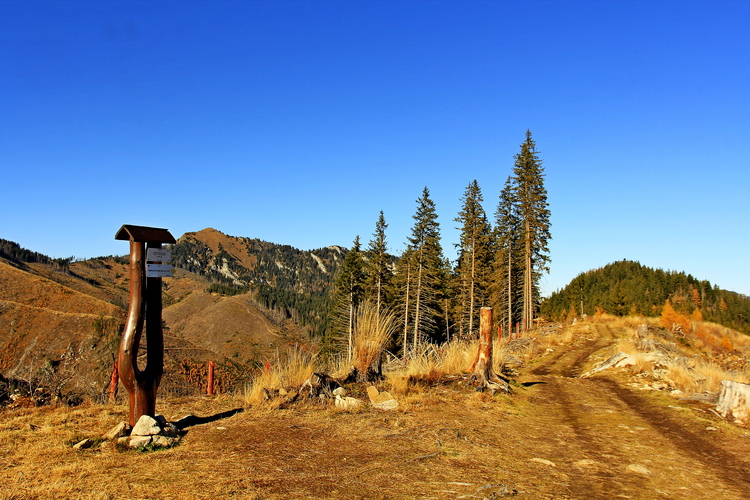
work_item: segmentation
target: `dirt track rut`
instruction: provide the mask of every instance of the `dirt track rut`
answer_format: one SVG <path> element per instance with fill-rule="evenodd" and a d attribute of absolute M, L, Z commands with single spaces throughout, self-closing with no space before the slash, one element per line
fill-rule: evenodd
<path fill-rule="evenodd" d="M 614 337 L 608 327 L 602 325 L 595 328 L 595 334 L 570 348 L 563 348 L 548 361 L 536 367 L 523 380 L 528 387 L 530 398 L 541 409 L 535 424 L 544 428 L 535 432 L 540 440 L 546 439 L 558 445 L 550 448 L 546 457 L 567 480 L 561 484 L 561 497 L 578 498 L 621 498 L 750 499 L 750 447 L 740 435 L 710 429 L 718 422 L 702 409 L 659 404 L 610 378 L 577 378 L 582 363 L 593 353 L 611 343 Z"/>

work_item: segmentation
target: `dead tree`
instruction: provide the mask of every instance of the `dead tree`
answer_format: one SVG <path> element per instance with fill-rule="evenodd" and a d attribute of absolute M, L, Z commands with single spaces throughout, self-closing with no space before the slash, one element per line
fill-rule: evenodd
<path fill-rule="evenodd" d="M 499 389 L 507 393 L 511 392 L 508 380 L 494 372 L 492 357 L 493 351 L 492 328 L 492 308 L 488 307 L 482 307 L 480 311 L 480 342 L 477 355 L 470 369 L 472 379 L 477 382 L 481 388 L 487 388 L 493 393 Z"/>

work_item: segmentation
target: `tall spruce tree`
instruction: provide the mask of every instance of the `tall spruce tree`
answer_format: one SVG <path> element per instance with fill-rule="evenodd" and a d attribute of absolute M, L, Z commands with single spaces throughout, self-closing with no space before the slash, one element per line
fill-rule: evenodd
<path fill-rule="evenodd" d="M 523 309 L 522 320 L 525 328 L 532 328 L 538 298 L 538 283 L 542 274 L 548 271 L 549 256 L 548 241 L 551 237 L 550 230 L 550 213 L 547 200 L 547 192 L 544 186 L 544 169 L 536 151 L 536 145 L 529 130 L 526 131 L 526 139 L 521 145 L 521 150 L 515 157 L 514 171 L 515 193 L 517 202 L 521 239 L 521 255 L 523 263 Z"/>
<path fill-rule="evenodd" d="M 491 228 L 482 205 L 483 197 L 478 183 L 475 179 L 467 187 L 462 200 L 462 209 L 454 220 L 462 225 L 456 228 L 460 230 L 459 254 L 456 269 L 456 288 L 458 292 L 456 311 L 460 334 L 468 338 L 474 337 L 478 333 L 479 315 L 479 308 L 483 305 L 487 305 L 487 296 L 489 275 L 493 258 Z"/>
<path fill-rule="evenodd" d="M 386 292 L 389 288 L 389 284 L 392 277 L 392 272 L 390 266 L 390 258 L 387 252 L 387 247 L 385 231 L 388 226 L 385 221 L 383 212 L 381 209 L 373 237 L 366 252 L 367 259 L 366 269 L 367 279 L 366 283 L 367 295 L 372 298 L 376 306 L 376 310 L 380 313 L 387 301 L 386 296 Z"/>
<path fill-rule="evenodd" d="M 417 211 L 413 217 L 415 221 L 406 249 L 399 262 L 398 269 L 399 298 L 404 327 L 403 347 L 405 355 L 409 351 L 409 334 L 411 334 L 411 350 L 417 348 L 422 340 L 440 335 L 439 326 L 442 321 L 442 305 L 447 268 L 440 241 L 440 232 L 434 202 L 430 199 L 429 190 L 425 187 L 422 195 L 417 201 Z"/>
<path fill-rule="evenodd" d="M 348 361 L 351 361 L 355 310 L 363 299 L 365 279 L 364 262 L 360 246 L 360 240 L 358 235 L 354 241 L 352 248 L 347 252 L 334 284 L 336 298 L 335 302 L 337 322 L 339 328 L 346 337 Z"/>
<path fill-rule="evenodd" d="M 518 284 L 520 273 L 518 259 L 520 254 L 519 247 L 520 237 L 517 202 L 513 180 L 509 175 L 500 194 L 498 206 L 495 215 L 495 232 L 496 250 L 491 288 L 492 302 L 497 308 L 499 322 L 510 330 L 520 318 L 515 307 L 520 288 Z"/>

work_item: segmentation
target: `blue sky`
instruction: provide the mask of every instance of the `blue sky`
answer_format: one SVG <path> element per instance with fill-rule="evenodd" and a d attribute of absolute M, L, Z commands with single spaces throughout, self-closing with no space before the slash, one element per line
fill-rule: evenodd
<path fill-rule="evenodd" d="M 113 236 L 124 223 L 169 228 L 175 236 L 210 226 L 234 236 L 249 236 L 306 249 L 370 239 L 380 210 L 385 213 L 389 246 L 394 254 L 402 251 L 423 186 L 427 185 L 436 204 L 447 256 L 455 258 L 455 221 L 465 187 L 477 178 L 491 216 L 527 129 L 531 130 L 544 164 L 552 218 L 551 271 L 542 281 L 544 294 L 563 287 L 580 272 L 625 258 L 656 268 L 685 271 L 727 289 L 750 294 L 748 217 L 750 213 L 750 2 L 742 1 L 431 1 L 51 2 L 3 0 L 0 6 L 0 164 L 2 183 L 0 237 L 55 257 L 127 254 L 127 245 Z"/>

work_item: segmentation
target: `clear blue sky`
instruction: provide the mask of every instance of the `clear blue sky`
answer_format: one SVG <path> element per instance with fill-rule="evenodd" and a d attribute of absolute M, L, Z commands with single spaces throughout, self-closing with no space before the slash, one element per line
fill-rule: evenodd
<path fill-rule="evenodd" d="M 122 223 L 167 227 L 176 236 L 210 226 L 227 233 L 312 249 L 335 244 L 349 246 L 356 235 L 369 242 L 380 210 L 385 212 L 389 248 L 395 253 L 402 251 L 423 186 L 428 186 L 437 207 L 447 256 L 455 258 L 455 219 L 465 187 L 477 178 L 491 216 L 527 129 L 531 130 L 545 167 L 552 221 L 551 273 L 542 280 L 544 294 L 564 286 L 580 272 L 625 258 L 656 268 L 685 271 L 727 289 L 750 294 L 749 244 L 750 188 L 750 1 L 350 1 L 124 2 L 4 0 L 0 2 L 0 164 L 2 183 L 0 237 L 54 257 L 126 254 L 128 245 L 113 238 Z"/>

